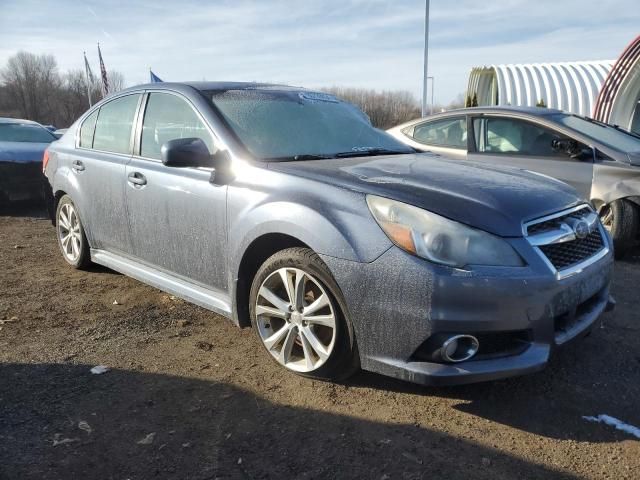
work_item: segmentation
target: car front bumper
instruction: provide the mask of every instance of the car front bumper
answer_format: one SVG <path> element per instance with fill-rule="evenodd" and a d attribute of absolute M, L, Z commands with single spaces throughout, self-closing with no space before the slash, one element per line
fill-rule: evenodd
<path fill-rule="evenodd" d="M 613 257 L 611 252 L 581 271 L 559 280 L 538 257 L 528 257 L 528 267 L 484 267 L 467 271 L 438 266 L 392 247 L 374 262 L 360 263 L 324 256 L 326 262 L 342 290 L 354 328 L 363 369 L 417 383 L 432 385 L 460 384 L 486 381 L 529 373 L 544 369 L 554 348 L 588 333 L 600 315 L 610 306 L 609 287 L 613 266 Z M 517 335 L 517 348 L 482 354 L 483 342 L 479 354 L 470 360 L 459 363 L 442 363 L 420 355 L 425 343 L 436 334 L 471 334 L 495 343 L 492 339 L 507 335 Z M 527 249 L 526 245 L 520 244 L 518 250 Z"/>

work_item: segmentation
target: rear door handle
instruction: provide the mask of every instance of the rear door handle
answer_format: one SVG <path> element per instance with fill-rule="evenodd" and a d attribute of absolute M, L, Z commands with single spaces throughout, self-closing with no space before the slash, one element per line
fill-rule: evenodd
<path fill-rule="evenodd" d="M 139 186 L 143 186 L 147 184 L 147 181 L 144 175 L 138 172 L 133 172 L 128 175 L 128 180 L 131 184 Z"/>
<path fill-rule="evenodd" d="M 84 163 L 79 160 L 74 160 L 72 163 L 72 169 L 75 171 L 84 171 L 85 169 Z"/>

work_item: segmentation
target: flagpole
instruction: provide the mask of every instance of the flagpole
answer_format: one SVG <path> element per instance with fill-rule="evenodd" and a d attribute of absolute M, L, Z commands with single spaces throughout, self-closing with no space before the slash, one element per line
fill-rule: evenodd
<path fill-rule="evenodd" d="M 90 109 L 92 106 L 92 101 L 90 92 L 91 90 L 91 83 L 89 75 L 88 64 L 88 62 L 86 56 L 86 50 L 83 54 L 85 62 L 85 74 L 87 82 L 87 93 Z"/>
<path fill-rule="evenodd" d="M 429 0 L 425 0 L 425 16 L 424 39 L 424 49 L 423 80 L 422 113 L 422 117 L 426 116 L 427 107 L 427 103 L 428 61 L 428 50 L 429 28 L 429 6 L 430 2 Z"/>

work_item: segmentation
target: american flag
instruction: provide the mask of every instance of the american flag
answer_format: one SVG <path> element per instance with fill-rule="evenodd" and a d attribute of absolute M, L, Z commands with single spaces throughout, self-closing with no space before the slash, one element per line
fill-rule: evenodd
<path fill-rule="evenodd" d="M 85 65 L 85 69 L 87 88 L 87 92 L 89 104 L 90 108 L 92 105 L 91 92 L 91 88 L 94 82 L 94 77 L 89 64 L 86 56 L 86 52 L 83 52 Z"/>
<path fill-rule="evenodd" d="M 100 67 L 103 86 L 103 92 L 104 96 L 107 96 L 109 92 L 109 85 L 107 76 L 107 72 L 104 64 L 99 45 L 98 43 L 98 50 Z"/>

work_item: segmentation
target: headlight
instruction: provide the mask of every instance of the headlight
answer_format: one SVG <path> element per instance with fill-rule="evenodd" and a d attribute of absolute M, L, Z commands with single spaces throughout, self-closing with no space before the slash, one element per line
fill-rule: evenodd
<path fill-rule="evenodd" d="M 433 262 L 454 267 L 464 267 L 470 265 L 514 266 L 524 266 L 521 258 L 507 242 L 496 236 L 464 225 L 411 205 L 381 197 L 368 195 L 367 200 L 369 208 L 377 222 L 393 243 L 408 252 Z"/>

